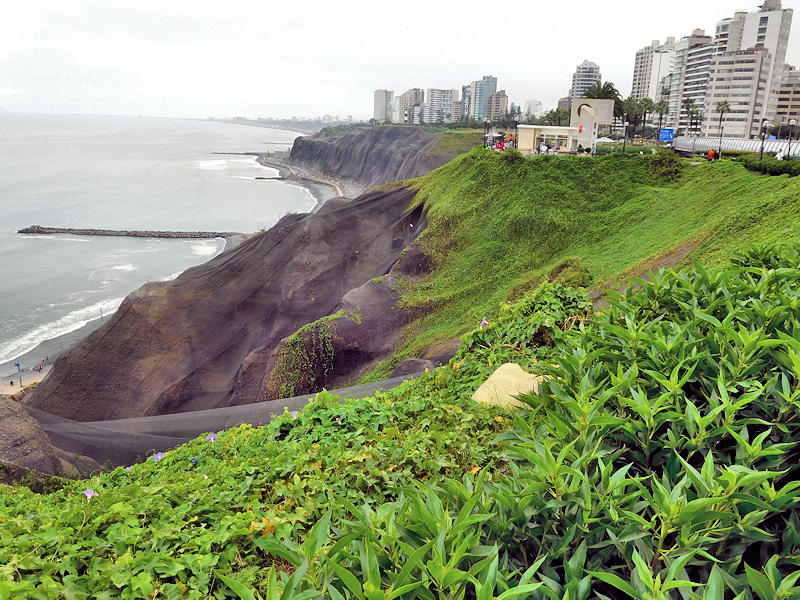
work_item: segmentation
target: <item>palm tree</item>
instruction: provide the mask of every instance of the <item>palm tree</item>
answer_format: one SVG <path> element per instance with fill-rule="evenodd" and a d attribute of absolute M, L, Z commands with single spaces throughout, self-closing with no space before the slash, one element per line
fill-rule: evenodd
<path fill-rule="evenodd" d="M 719 122 L 719 139 L 718 158 L 721 158 L 722 152 L 722 144 L 723 128 L 722 123 L 724 114 L 731 110 L 728 100 L 724 100 L 717 102 L 716 106 L 716 110 L 720 113 Z"/>
<path fill-rule="evenodd" d="M 724 114 L 731 111 L 731 108 L 727 99 L 716 103 L 716 111 L 720 114 L 719 119 L 719 123 L 720 139 L 722 136 L 722 123 Z"/>
<path fill-rule="evenodd" d="M 689 116 L 690 130 L 694 129 L 696 133 L 696 125 L 700 125 L 703 120 L 703 115 L 697 107 L 692 104 L 689 109 L 688 114 Z"/>
<path fill-rule="evenodd" d="M 662 99 L 657 103 L 655 104 L 654 109 L 659 115 L 659 121 L 658 128 L 660 133 L 662 126 L 663 119 L 663 115 L 669 112 L 669 105 L 666 99 Z"/>
<path fill-rule="evenodd" d="M 684 98 L 681 103 L 683 110 L 686 114 L 689 125 L 687 129 L 687 134 L 691 134 L 691 123 L 692 115 L 694 107 L 694 103 L 693 99 L 689 98 Z"/>
<path fill-rule="evenodd" d="M 624 110 L 621 95 L 613 83 L 608 81 L 604 82 L 599 80 L 595 82 L 584 92 L 583 97 L 593 99 L 610 99 L 614 100 L 614 109 L 613 116 L 614 120 L 623 116 Z"/>
<path fill-rule="evenodd" d="M 642 137 L 644 140 L 645 134 L 645 128 L 647 119 L 647 115 L 652 113 L 654 111 L 655 105 L 653 101 L 647 97 L 640 101 L 640 107 L 643 114 L 642 125 Z"/>
<path fill-rule="evenodd" d="M 622 101 L 624 120 L 628 122 L 632 127 L 632 131 L 635 132 L 638 121 L 639 109 L 639 102 L 632 97 L 629 97 Z"/>

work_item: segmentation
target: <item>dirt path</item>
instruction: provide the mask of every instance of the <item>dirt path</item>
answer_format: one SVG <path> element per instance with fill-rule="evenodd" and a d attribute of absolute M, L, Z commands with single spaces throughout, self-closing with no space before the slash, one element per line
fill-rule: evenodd
<path fill-rule="evenodd" d="M 650 282 L 650 273 L 659 269 L 673 267 L 684 258 L 708 236 L 702 237 L 686 241 L 662 254 L 658 254 L 637 264 L 610 280 L 593 287 L 589 292 L 593 302 L 595 311 L 602 310 L 608 306 L 607 293 L 608 289 L 615 289 L 623 294 L 628 285 L 624 282 L 637 278 Z M 634 281 L 634 288 L 638 288 L 639 284 Z"/>

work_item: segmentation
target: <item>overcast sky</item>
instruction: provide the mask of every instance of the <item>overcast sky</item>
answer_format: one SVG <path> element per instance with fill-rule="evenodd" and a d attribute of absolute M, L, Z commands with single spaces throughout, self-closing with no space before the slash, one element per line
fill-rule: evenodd
<path fill-rule="evenodd" d="M 641 0 L 516 2 L 406 0 L 402 2 L 348 0 L 309 2 L 171 0 L 4 0 L 0 16 L 0 108 L 10 111 L 196 117 L 353 115 L 356 119 L 372 117 L 373 90 L 383 87 L 401 92 L 411 87 L 455 88 L 487 74 L 495 75 L 514 103 L 522 104 L 529 98 L 541 99 L 548 108 L 567 92 L 575 66 L 585 59 L 599 63 L 604 80 L 613 81 L 625 96 L 630 92 L 635 51 L 654 39 L 679 38 L 698 26 L 713 34 L 715 22 L 739 9 L 754 10 L 761 1 L 719 0 L 704 2 L 696 0 L 646 1 Z M 792 31 L 787 62 L 800 63 L 799 32 Z M 783 0 L 784 8 L 799 9 L 800 0 Z"/>

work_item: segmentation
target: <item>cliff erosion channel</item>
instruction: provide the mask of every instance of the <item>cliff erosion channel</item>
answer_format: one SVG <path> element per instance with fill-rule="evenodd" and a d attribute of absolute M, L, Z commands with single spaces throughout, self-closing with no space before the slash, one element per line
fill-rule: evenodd
<path fill-rule="evenodd" d="M 415 191 L 399 186 L 366 192 L 357 198 L 328 200 L 317 213 L 285 216 L 271 229 L 168 282 L 147 284 L 127 297 L 112 319 L 55 362 L 52 372 L 25 401 L 26 406 L 82 422 L 182 412 L 257 402 L 330 388 L 357 375 L 367 364 L 390 355 L 407 319 L 395 305 L 398 298 L 394 288 L 399 277 L 412 277 L 427 268 L 425 258 L 413 242 L 427 224 L 421 207 L 408 211 Z M 379 127 L 334 134 L 323 133 L 297 140 L 291 158 L 308 167 L 312 162 L 326 177 L 341 178 L 345 172 L 364 186 L 417 175 L 448 160 L 448 153 L 435 153 L 436 135 L 415 128 Z"/>

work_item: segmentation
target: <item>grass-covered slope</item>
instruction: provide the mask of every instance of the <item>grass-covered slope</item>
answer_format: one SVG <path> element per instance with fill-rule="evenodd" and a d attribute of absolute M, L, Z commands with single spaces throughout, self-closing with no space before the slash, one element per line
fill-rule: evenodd
<path fill-rule="evenodd" d="M 396 359 L 411 357 L 468 331 L 506 299 L 516 299 L 546 278 L 602 289 L 647 272 L 663 255 L 689 253 L 683 264 L 697 259 L 708 265 L 718 265 L 730 251 L 751 243 L 783 241 L 797 237 L 800 229 L 800 179 L 760 176 L 733 162 L 692 164 L 689 160 L 674 162 L 661 156 L 622 155 L 588 158 L 546 156 L 522 160 L 506 160 L 510 157 L 476 149 L 418 180 L 418 201 L 426 204 L 430 225 L 421 239 L 435 263 L 432 274 L 405 290 L 404 305 L 428 315 L 413 325 Z"/>
<path fill-rule="evenodd" d="M 800 256 L 796 248 L 762 247 L 736 256 L 723 268 L 661 273 L 590 319 L 587 294 L 549 283 L 501 312 L 501 316 L 471 333 L 452 363 L 386 395 L 340 404 L 326 394 L 301 412 L 283 417 L 261 429 L 243 427 L 198 439 L 163 456 L 43 495 L 0 485 L 0 598 L 319 598 L 371 600 L 463 598 L 493 599 L 684 598 L 797 598 L 800 575 L 800 462 Z M 472 404 L 467 396 L 484 374 L 484 364 L 512 359 L 548 376 L 539 394 L 525 397 L 531 410 L 516 416 Z"/>

